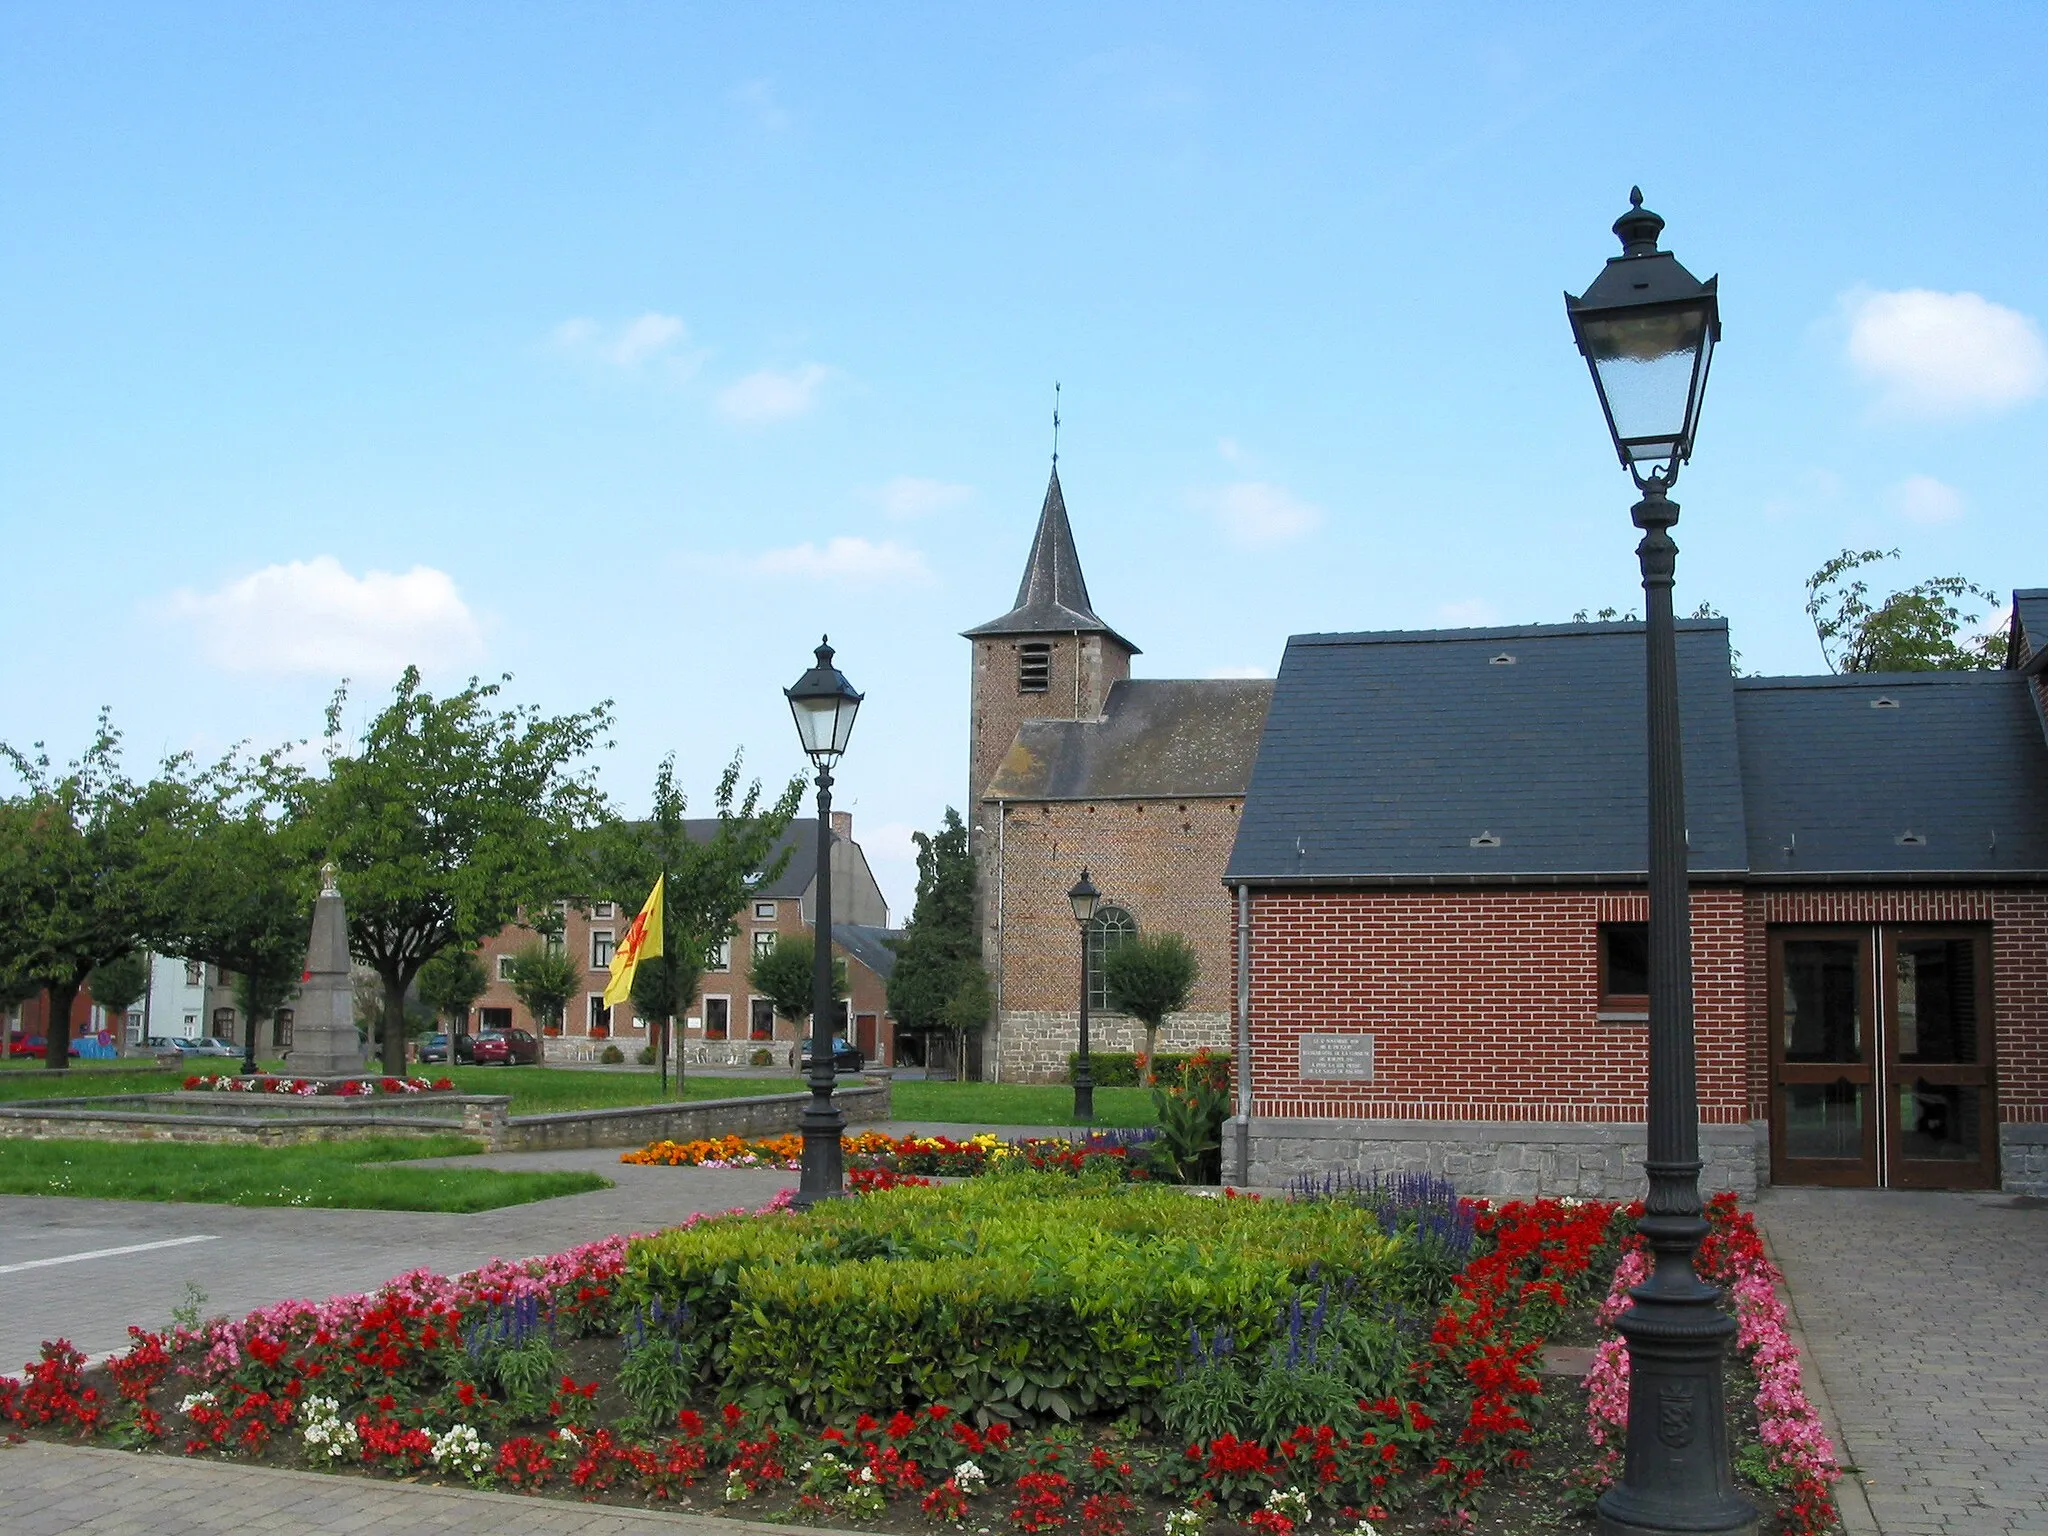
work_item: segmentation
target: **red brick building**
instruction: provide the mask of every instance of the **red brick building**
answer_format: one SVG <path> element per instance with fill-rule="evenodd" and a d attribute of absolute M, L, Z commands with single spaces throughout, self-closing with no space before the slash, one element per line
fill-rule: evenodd
<path fill-rule="evenodd" d="M 735 916 L 737 935 L 717 954 L 675 1035 L 676 1048 L 686 1064 L 747 1065 L 760 1050 L 771 1051 L 777 1064 L 789 1064 L 798 1032 L 750 987 L 749 959 L 785 936 L 809 936 L 815 900 L 817 820 L 794 819 L 771 855 L 770 866 L 787 851 L 781 874 L 761 881 Z M 834 953 L 847 961 L 849 993 L 840 1026 L 872 1065 L 895 1062 L 895 1022 L 887 1010 L 886 979 L 894 957 L 881 940 L 895 935 L 888 927 L 887 903 L 852 832 L 851 814 L 834 812 L 829 860 L 833 881 Z M 652 1041 L 652 1033 L 627 1002 L 606 1009 L 603 999 L 614 949 L 635 914 L 609 902 L 580 907 L 564 903 L 562 941 L 586 972 L 583 992 L 570 1006 L 559 1032 L 549 1032 L 544 1047 L 548 1059 L 588 1060 L 613 1043 L 631 1055 Z M 520 1027 L 543 1033 L 509 986 L 510 963 L 517 951 L 539 940 L 531 928 L 508 926 L 479 950 L 492 985 L 478 1003 L 476 1028 Z M 718 825 L 709 819 L 688 822 L 689 836 L 708 840 Z"/>
<path fill-rule="evenodd" d="M 1646 806 L 1641 625 L 1598 624 L 1297 637 L 1288 644 L 1229 866 L 1239 1038 L 1250 1042 L 1249 1102 L 1232 1128 L 1234 1173 L 1263 1184 L 1317 1171 L 1432 1169 L 1476 1194 L 1629 1194 L 1639 1188 L 1646 1062 Z M 1701 1141 L 1707 1187 L 1752 1190 L 1765 1181 L 2048 1191 L 2048 592 L 2019 592 L 2007 671 L 1735 679 L 1721 621 L 1681 623 L 1679 647 L 1690 856 Z"/>

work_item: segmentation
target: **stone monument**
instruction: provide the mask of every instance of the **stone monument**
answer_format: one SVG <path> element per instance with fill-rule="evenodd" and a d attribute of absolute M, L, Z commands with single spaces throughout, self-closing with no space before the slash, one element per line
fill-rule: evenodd
<path fill-rule="evenodd" d="M 338 868 L 331 862 L 322 867 L 323 884 L 315 906 L 307 961 L 293 1020 L 292 1045 L 286 1057 L 287 1069 L 293 1076 L 327 1078 L 361 1076 L 366 1071 L 366 1049 L 356 1029 L 353 982 L 345 906 L 337 884 Z"/>

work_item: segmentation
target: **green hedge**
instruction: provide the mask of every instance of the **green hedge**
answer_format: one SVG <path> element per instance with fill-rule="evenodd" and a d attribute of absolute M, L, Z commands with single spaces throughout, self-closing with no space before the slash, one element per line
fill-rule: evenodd
<path fill-rule="evenodd" d="M 727 1218 L 633 1242 L 628 1294 L 688 1306 L 710 1384 L 723 1395 L 816 1422 L 931 1403 L 1002 1417 L 1072 1416 L 1149 1407 L 1186 1359 L 1190 1330 L 1232 1329 L 1240 1350 L 1258 1350 L 1273 1334 L 1286 1301 L 1302 1284 L 1356 1281 L 1394 1301 L 1403 1300 L 1402 1241 L 1384 1236 L 1374 1215 L 1354 1206 L 1209 1199 L 1161 1188 L 1078 1189 L 1070 1178 L 1018 1174 L 938 1188 L 905 1188 L 769 1219 Z"/>
<path fill-rule="evenodd" d="M 1142 1086 L 1138 1068 L 1139 1054 L 1128 1052 L 1090 1051 L 1091 1073 L 1095 1086 Z M 1154 1070 L 1159 1073 L 1177 1075 L 1192 1058 L 1192 1053 L 1162 1051 L 1156 1056 Z M 1079 1053 L 1070 1053 L 1068 1057 L 1068 1081 L 1072 1082 L 1079 1063 Z M 1231 1059 L 1228 1052 L 1212 1052 L 1215 1057 L 1227 1063 Z"/>

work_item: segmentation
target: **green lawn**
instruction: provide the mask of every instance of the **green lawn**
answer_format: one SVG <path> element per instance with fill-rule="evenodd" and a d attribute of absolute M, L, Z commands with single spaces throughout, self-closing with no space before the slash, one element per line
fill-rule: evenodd
<path fill-rule="evenodd" d="M 1073 1126 L 1073 1088 L 1064 1084 L 1042 1085 L 909 1081 L 897 1081 L 893 1095 L 893 1117 L 898 1120 L 1029 1126 Z M 1141 1127 L 1157 1123 L 1149 1089 L 1134 1087 L 1095 1088 L 1095 1124 L 1107 1127 Z"/>
<path fill-rule="evenodd" d="M 504 1172 L 488 1169 L 406 1167 L 402 1160 L 480 1152 L 481 1143 L 457 1136 L 375 1138 L 287 1147 L 54 1140 L 0 1140 L 0 1194 L 60 1195 L 123 1200 L 449 1212 L 473 1212 L 609 1187 L 609 1181 L 591 1172 Z"/>
<path fill-rule="evenodd" d="M 181 1086 L 186 1071 L 139 1067 L 131 1062 L 109 1062 L 88 1068 L 75 1065 L 65 1072 L 51 1072 L 37 1065 L 33 1070 L 0 1072 L 0 1102 L 47 1097 L 68 1097 L 173 1091 Z"/>

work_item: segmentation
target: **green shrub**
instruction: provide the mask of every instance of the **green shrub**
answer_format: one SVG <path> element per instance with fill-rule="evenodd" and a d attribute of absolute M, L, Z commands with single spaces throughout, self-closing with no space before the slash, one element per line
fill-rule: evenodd
<path fill-rule="evenodd" d="M 1143 1081 L 1138 1065 L 1141 1057 L 1138 1053 L 1090 1051 L 1090 1064 L 1093 1083 L 1100 1087 L 1143 1086 Z M 1164 1079 L 1177 1080 L 1197 1053 L 1159 1052 L 1151 1064 L 1151 1070 Z M 1068 1081 L 1072 1082 L 1079 1063 L 1079 1053 L 1068 1054 Z M 1227 1064 L 1231 1059 L 1229 1053 L 1210 1051 L 1206 1059 Z"/>
<path fill-rule="evenodd" d="M 636 1056 L 638 1064 L 644 1066 L 654 1066 L 657 1059 L 655 1048 L 651 1043 L 640 1048 Z"/>
<path fill-rule="evenodd" d="M 952 1187 L 899 1189 L 772 1220 L 721 1219 L 633 1243 L 627 1294 L 689 1309 L 711 1383 L 728 1396 L 815 1422 L 942 1401 L 960 1413 L 1036 1418 L 1151 1410 L 1160 1393 L 1180 1377 L 1192 1331 L 1228 1330 L 1241 1350 L 1261 1351 L 1285 1325 L 1287 1303 L 1313 1276 L 1392 1294 L 1399 1241 L 1385 1237 L 1372 1213 L 1343 1205 L 1207 1200 L 1160 1188 L 1086 1188 L 1064 1177 L 1024 1172 Z"/>
<path fill-rule="evenodd" d="M 623 1051 L 616 1045 L 607 1045 L 600 1055 L 600 1061 L 605 1064 L 621 1064 L 626 1060 Z"/>
<path fill-rule="evenodd" d="M 749 1060 L 751 1066 L 758 1067 L 768 1067 L 774 1065 L 774 1053 L 766 1048 L 757 1048 L 750 1053 Z"/>

